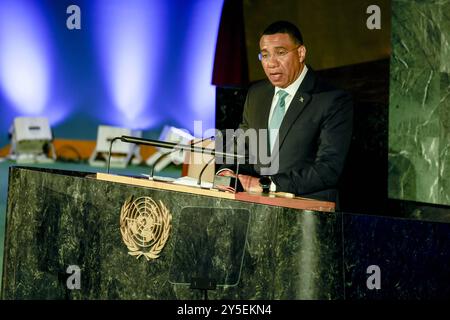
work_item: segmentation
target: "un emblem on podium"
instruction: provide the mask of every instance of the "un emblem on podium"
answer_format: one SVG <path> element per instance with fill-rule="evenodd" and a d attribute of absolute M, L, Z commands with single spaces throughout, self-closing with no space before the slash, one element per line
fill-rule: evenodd
<path fill-rule="evenodd" d="M 135 256 L 138 260 L 142 255 L 148 260 L 158 258 L 168 238 L 170 233 L 172 216 L 168 210 L 160 200 L 157 204 L 151 197 L 140 197 L 133 200 L 133 197 L 129 197 L 122 206 L 120 217 L 120 229 L 123 241 L 127 247 L 130 255 Z"/>

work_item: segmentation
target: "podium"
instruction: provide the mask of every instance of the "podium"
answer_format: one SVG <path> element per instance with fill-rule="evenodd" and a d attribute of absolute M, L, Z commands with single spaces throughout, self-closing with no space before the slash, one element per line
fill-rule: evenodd
<path fill-rule="evenodd" d="M 336 299 L 429 298 L 450 296 L 450 276 L 444 267 L 450 260 L 450 231 L 450 224 L 333 212 L 332 204 L 306 199 L 273 198 L 247 194 L 233 194 L 175 185 L 131 177 L 83 172 L 19 167 L 10 167 L 1 298 L 9 299 L 204 299 L 204 292 L 192 285 L 194 280 L 205 281 L 209 299 Z M 368 287 L 368 268 L 375 265 L 381 269 L 381 290 Z M 165 218 L 159 221 L 156 214 L 139 215 L 140 210 L 162 213 Z M 155 246 L 145 246 L 153 242 Z"/>

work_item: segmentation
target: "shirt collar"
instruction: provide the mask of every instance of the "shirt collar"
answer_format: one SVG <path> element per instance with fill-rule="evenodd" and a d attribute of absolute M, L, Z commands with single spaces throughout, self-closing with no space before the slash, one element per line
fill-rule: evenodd
<path fill-rule="evenodd" d="M 286 92 L 290 95 L 288 96 L 293 97 L 299 88 L 308 70 L 307 66 L 305 64 L 301 73 L 297 79 L 291 84 L 287 87 L 285 88 L 275 87 L 275 95 L 277 94 L 279 90 L 287 91 Z"/>

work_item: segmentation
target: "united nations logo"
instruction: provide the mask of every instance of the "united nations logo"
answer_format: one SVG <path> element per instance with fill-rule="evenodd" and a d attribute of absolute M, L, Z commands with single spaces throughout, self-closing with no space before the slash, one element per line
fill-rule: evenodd
<path fill-rule="evenodd" d="M 171 225 L 172 216 L 168 210 L 160 200 L 158 205 L 151 197 L 139 197 L 133 201 L 133 197 L 129 197 L 122 207 L 120 217 L 120 229 L 123 240 L 129 251 L 128 253 L 138 259 L 143 255 L 148 260 L 158 258 L 169 236 Z"/>

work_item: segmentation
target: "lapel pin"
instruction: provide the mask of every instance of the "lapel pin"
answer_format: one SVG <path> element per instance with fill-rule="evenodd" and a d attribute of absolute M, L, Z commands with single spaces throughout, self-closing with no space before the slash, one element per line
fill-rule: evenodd
<path fill-rule="evenodd" d="M 304 98 L 303 97 L 299 97 L 301 98 L 299 99 L 302 104 L 304 102 Z"/>

